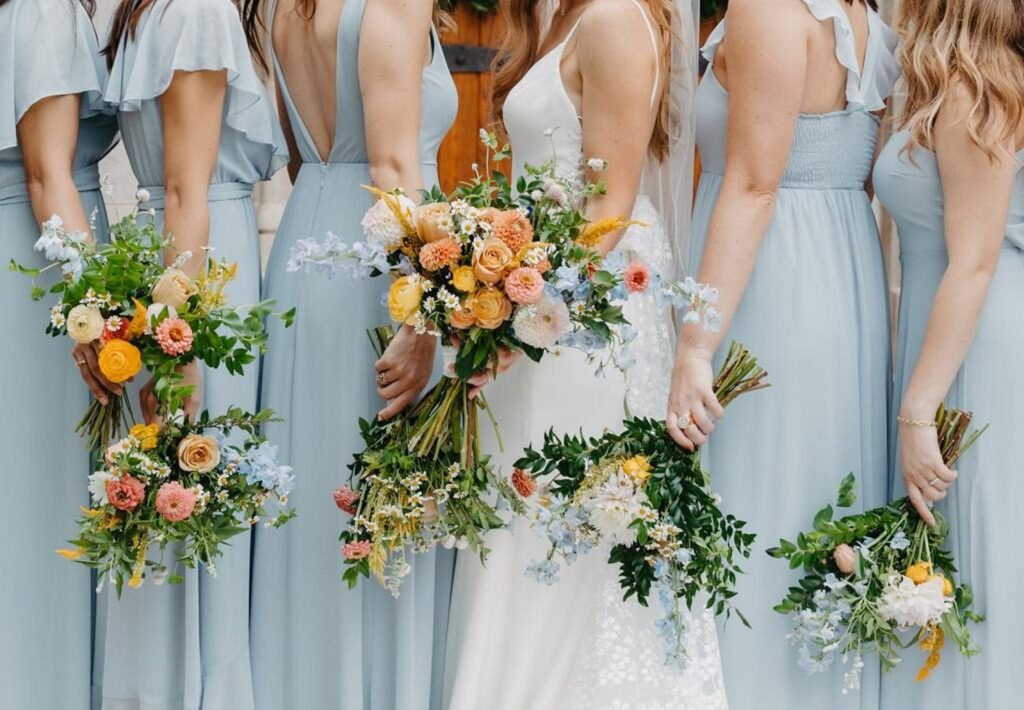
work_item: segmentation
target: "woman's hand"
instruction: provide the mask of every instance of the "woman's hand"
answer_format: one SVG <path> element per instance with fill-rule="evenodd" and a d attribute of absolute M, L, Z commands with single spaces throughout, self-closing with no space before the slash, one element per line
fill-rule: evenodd
<path fill-rule="evenodd" d="M 714 378 L 710 359 L 690 354 L 680 354 L 676 359 L 673 372 L 666 423 L 668 433 L 681 448 L 692 451 L 698 446 L 704 444 L 715 427 L 714 420 L 724 416 L 724 411 L 713 391 Z"/>
<path fill-rule="evenodd" d="M 476 374 L 468 380 L 468 384 L 472 386 L 469 391 L 469 399 L 472 400 L 476 398 L 487 384 L 493 381 L 497 375 L 503 374 L 511 368 L 522 356 L 522 352 L 518 350 L 512 350 L 502 347 L 499 350 L 499 356 L 496 374 L 494 368 L 489 368 Z"/>
<path fill-rule="evenodd" d="M 944 464 L 938 443 L 937 428 L 901 424 L 899 463 L 909 499 L 921 518 L 930 526 L 934 526 L 936 521 L 930 508 L 931 504 L 946 497 L 948 489 L 957 478 L 957 473 Z"/>
<path fill-rule="evenodd" d="M 121 396 L 124 390 L 122 385 L 110 382 L 102 373 L 98 364 L 98 356 L 95 344 L 76 344 L 72 351 L 72 357 L 79 369 L 81 375 L 94 397 L 104 406 L 109 403 L 109 394 Z"/>
<path fill-rule="evenodd" d="M 177 370 L 183 376 L 176 386 L 193 386 L 192 392 L 184 400 L 182 405 L 186 418 L 195 422 L 202 400 L 202 375 L 201 370 L 197 362 L 193 361 Z M 140 393 L 140 403 L 145 424 L 162 423 L 158 414 L 158 401 L 154 391 L 155 387 L 155 379 L 151 378 L 143 387 Z"/>
<path fill-rule="evenodd" d="M 380 420 L 385 421 L 395 416 L 416 400 L 419 395 L 429 382 L 433 367 L 437 338 L 431 334 L 417 335 L 411 326 L 403 326 L 393 339 L 381 358 L 374 364 L 378 395 L 388 403 L 377 415 Z"/>

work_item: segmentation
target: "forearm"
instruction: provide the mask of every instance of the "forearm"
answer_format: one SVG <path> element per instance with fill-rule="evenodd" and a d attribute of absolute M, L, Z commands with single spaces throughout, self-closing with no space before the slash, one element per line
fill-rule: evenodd
<path fill-rule="evenodd" d="M 722 319 L 722 326 L 717 332 L 695 325 L 687 325 L 682 330 L 678 348 L 680 356 L 693 355 L 710 359 L 725 337 L 752 274 L 763 237 L 771 222 L 776 196 L 775 190 L 755 190 L 727 184 L 723 187 L 709 226 L 707 241 L 696 280 L 717 288 L 719 292 L 717 307 Z"/>
<path fill-rule="evenodd" d="M 388 191 L 398 188 L 402 189 L 406 195 L 417 202 L 419 195 L 418 191 L 423 187 L 423 178 L 418 161 L 409 157 L 403 157 L 395 155 L 376 157 L 371 156 L 369 170 L 371 182 L 376 187 L 382 190 Z"/>
<path fill-rule="evenodd" d="M 41 171 L 35 174 L 28 174 L 27 187 L 33 213 L 37 222 L 41 224 L 56 215 L 62 219 L 68 231 L 78 231 L 91 235 L 89 218 L 86 214 L 77 188 L 69 171 Z"/>
<path fill-rule="evenodd" d="M 928 322 L 922 349 L 902 401 L 901 412 L 906 418 L 930 420 L 945 397 L 963 363 L 974 337 L 992 278 L 992 271 L 986 268 L 967 268 L 950 265 L 939 286 Z"/>
<path fill-rule="evenodd" d="M 166 189 L 165 216 L 165 233 L 173 236 L 174 240 L 165 253 L 165 264 L 173 263 L 183 252 L 191 252 L 192 258 L 180 268 L 192 276 L 199 275 L 205 262 L 205 249 L 209 244 L 210 219 L 208 197 L 208 189 L 204 186 L 176 186 L 168 185 Z"/>
<path fill-rule="evenodd" d="M 588 200 L 584 210 L 587 220 L 591 223 L 597 223 L 604 219 L 622 219 L 627 220 L 631 218 L 635 202 L 635 189 L 632 195 L 633 199 L 628 201 L 611 195 L 596 195 Z M 620 229 L 605 235 L 595 249 L 600 255 L 605 256 L 615 249 L 625 234 L 625 229 Z"/>

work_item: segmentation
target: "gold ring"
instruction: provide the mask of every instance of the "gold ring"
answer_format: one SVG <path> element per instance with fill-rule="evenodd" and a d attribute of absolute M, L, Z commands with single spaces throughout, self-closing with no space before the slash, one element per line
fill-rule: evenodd
<path fill-rule="evenodd" d="M 690 412 L 683 415 L 678 417 L 679 421 L 679 428 L 684 429 L 690 427 L 693 423 L 692 416 Z"/>
<path fill-rule="evenodd" d="M 383 372 L 377 375 L 376 381 L 379 386 L 383 387 L 387 385 L 386 377 Z"/>
<path fill-rule="evenodd" d="M 927 485 L 933 487 L 936 482 L 939 481 L 939 477 L 934 477 L 931 481 L 927 482 Z"/>
<path fill-rule="evenodd" d="M 80 367 L 85 366 L 87 363 L 88 362 L 83 360 L 81 361 L 76 361 L 77 366 Z"/>

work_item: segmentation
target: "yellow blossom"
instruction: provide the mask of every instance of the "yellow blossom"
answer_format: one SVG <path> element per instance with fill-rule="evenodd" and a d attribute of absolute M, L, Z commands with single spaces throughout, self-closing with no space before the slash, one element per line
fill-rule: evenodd
<path fill-rule="evenodd" d="M 88 518 L 92 518 L 98 516 L 103 512 L 100 510 L 87 508 L 83 506 L 80 506 L 80 512 Z"/>
<path fill-rule="evenodd" d="M 933 574 L 929 576 L 928 581 L 930 581 L 937 578 L 942 580 L 943 592 L 943 596 L 952 596 L 954 590 L 951 581 L 940 574 Z"/>
<path fill-rule="evenodd" d="M 622 462 L 622 470 L 633 482 L 637 486 L 643 486 L 650 476 L 651 467 L 645 456 L 638 455 L 626 460 Z"/>
<path fill-rule="evenodd" d="M 476 290 L 477 286 L 477 281 L 471 266 L 459 266 L 453 272 L 451 281 L 453 286 L 458 290 L 464 293 L 470 293 Z"/>
<path fill-rule="evenodd" d="M 931 574 L 932 566 L 930 562 L 919 562 L 910 566 L 906 571 L 905 576 L 911 579 L 917 585 L 922 584 L 928 580 Z"/>
<path fill-rule="evenodd" d="M 933 624 L 926 629 L 924 634 L 919 642 L 919 647 L 921 650 L 929 653 L 922 668 L 918 672 L 915 679 L 918 682 L 925 680 L 930 674 L 932 670 L 938 666 L 941 660 L 941 651 L 944 645 L 944 633 L 941 626 Z"/>
<path fill-rule="evenodd" d="M 128 339 L 132 339 L 145 333 L 148 325 L 147 307 L 137 299 L 133 299 L 135 311 L 126 335 Z"/>
<path fill-rule="evenodd" d="M 583 246 L 590 248 L 596 247 L 606 235 L 635 225 L 640 226 L 648 226 L 646 223 L 635 220 L 628 220 L 618 217 L 607 217 L 594 222 L 589 223 L 583 230 L 581 234 L 576 241 Z"/>
<path fill-rule="evenodd" d="M 144 425 L 146 424 L 137 424 L 132 426 L 129 433 L 133 437 L 139 441 L 140 448 L 144 451 L 148 451 L 153 449 L 157 446 L 160 427 L 156 424 Z"/>
<path fill-rule="evenodd" d="M 65 559 L 73 561 L 78 560 L 84 554 L 85 550 L 78 546 L 76 549 L 60 549 L 56 550 L 56 553 Z"/>

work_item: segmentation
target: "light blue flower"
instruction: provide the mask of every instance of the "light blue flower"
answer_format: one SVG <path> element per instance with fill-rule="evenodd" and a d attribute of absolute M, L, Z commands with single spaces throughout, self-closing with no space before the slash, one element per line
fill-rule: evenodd
<path fill-rule="evenodd" d="M 552 585 L 559 581 L 558 573 L 559 569 L 559 565 L 554 561 L 545 559 L 540 561 L 534 561 L 526 568 L 526 576 L 531 578 L 540 583 Z"/>
<path fill-rule="evenodd" d="M 615 274 L 619 274 L 625 270 L 625 257 L 622 252 L 612 251 L 604 258 L 600 265 L 601 269 Z"/>
<path fill-rule="evenodd" d="M 290 475 L 293 467 L 281 465 L 277 459 L 277 447 L 264 441 L 258 448 L 247 451 L 239 464 L 239 471 L 246 476 L 248 482 L 252 485 L 259 485 L 269 491 L 274 491 L 279 495 L 288 495 L 294 487 L 294 476 Z"/>
<path fill-rule="evenodd" d="M 557 291 L 567 293 L 574 291 L 580 283 L 580 277 L 578 268 L 570 265 L 562 265 L 554 271 L 555 279 L 551 284 Z"/>
<path fill-rule="evenodd" d="M 586 301 L 592 291 L 592 285 L 590 281 L 583 281 L 577 285 L 572 294 L 573 301 Z"/>
<path fill-rule="evenodd" d="M 902 530 L 899 530 L 892 538 L 889 543 L 890 548 L 894 550 L 901 551 L 907 549 L 910 545 L 910 541 Z"/>

